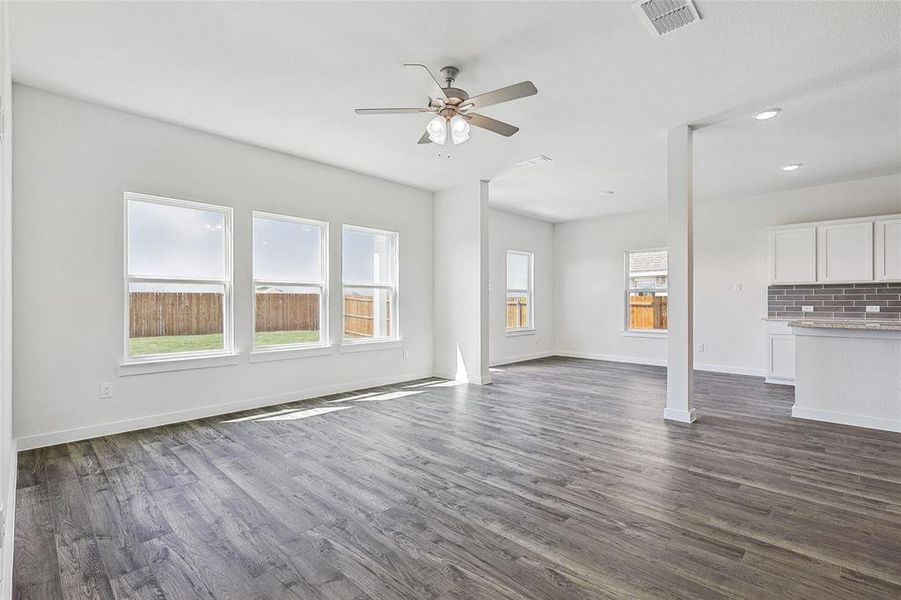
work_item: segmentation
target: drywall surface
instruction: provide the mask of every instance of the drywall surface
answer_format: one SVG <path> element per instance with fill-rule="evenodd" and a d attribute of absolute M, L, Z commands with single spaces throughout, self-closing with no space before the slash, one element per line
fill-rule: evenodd
<path fill-rule="evenodd" d="M 14 243 L 14 429 L 23 446 L 33 446 L 304 397 L 429 375 L 433 372 L 433 194 L 427 192 L 120 111 L 21 86 L 15 86 Z M 123 194 L 128 191 L 223 205 L 234 208 L 236 365 L 120 377 L 118 369 L 123 357 Z M 341 334 L 341 225 L 354 224 L 399 232 L 399 327 L 403 347 L 263 362 L 249 361 L 252 333 L 251 210 L 258 210 L 327 221 L 330 227 L 330 334 L 333 339 Z M 113 399 L 99 399 L 100 382 L 113 383 Z"/>

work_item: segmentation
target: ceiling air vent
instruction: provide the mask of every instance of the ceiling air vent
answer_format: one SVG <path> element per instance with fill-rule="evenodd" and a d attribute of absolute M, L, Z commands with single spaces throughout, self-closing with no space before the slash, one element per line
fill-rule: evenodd
<path fill-rule="evenodd" d="M 691 0 L 642 0 L 632 5 L 642 21 L 649 29 L 656 38 L 691 24 L 698 22 L 701 18 Z"/>
<path fill-rule="evenodd" d="M 521 167 L 533 166 L 548 162 L 552 160 L 549 156 L 538 154 L 540 155 L 530 158 L 521 160 L 516 162 L 516 166 Z"/>

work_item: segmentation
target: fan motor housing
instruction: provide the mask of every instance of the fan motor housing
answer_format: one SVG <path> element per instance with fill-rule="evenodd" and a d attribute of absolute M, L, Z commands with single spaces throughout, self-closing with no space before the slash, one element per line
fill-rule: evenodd
<path fill-rule="evenodd" d="M 447 88 L 442 88 L 442 90 L 449 100 L 449 104 L 458 104 L 468 99 L 469 99 L 469 95 L 463 90 L 458 88 L 452 87 L 445 87 Z"/>

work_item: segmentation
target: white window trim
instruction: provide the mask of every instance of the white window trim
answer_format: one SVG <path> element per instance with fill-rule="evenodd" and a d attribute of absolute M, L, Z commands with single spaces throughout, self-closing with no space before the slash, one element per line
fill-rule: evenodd
<path fill-rule="evenodd" d="M 211 354 L 188 356 L 180 354 L 174 358 L 135 362 L 123 362 L 118 366 L 118 376 L 130 376 L 184 370 L 208 368 L 235 365 L 239 363 L 241 355 L 237 353 L 220 353 L 218 354 Z"/>
<path fill-rule="evenodd" d="M 341 298 L 341 323 L 340 334 L 335 336 L 338 341 L 341 352 L 353 352 L 355 347 L 361 350 L 375 350 L 399 347 L 402 337 L 400 333 L 399 304 L 400 300 L 399 287 L 399 263 L 400 249 L 398 232 L 348 224 L 342 224 L 341 256 L 341 279 L 342 283 Z M 345 231 L 354 231 L 391 237 L 393 241 L 392 266 L 393 282 L 389 284 L 382 284 L 370 282 L 349 282 L 344 280 L 343 267 L 343 260 L 344 242 L 343 235 Z M 382 289 L 391 292 L 391 312 L 389 316 L 392 327 L 392 335 L 387 337 L 352 339 L 344 338 L 344 312 L 345 308 L 344 293 L 346 288 Z"/>
<path fill-rule="evenodd" d="M 253 219 L 259 218 L 316 226 L 320 228 L 320 270 L 321 280 L 317 282 L 296 280 L 277 280 L 253 279 L 252 283 L 251 324 L 252 322 L 251 362 L 258 362 L 255 357 L 273 354 L 269 358 L 273 360 L 319 355 L 315 350 L 329 347 L 328 270 L 329 226 L 328 222 L 253 210 L 251 218 L 251 250 L 255 248 L 253 241 Z M 316 342 L 262 346 L 256 345 L 256 288 L 260 285 L 307 287 L 318 288 L 320 293 L 319 321 L 320 331 L 320 340 Z M 294 356 L 290 357 L 283 353 L 293 350 L 309 350 L 310 352 L 297 352 Z M 253 256 L 251 256 L 251 269 L 253 269 Z"/>
<path fill-rule="evenodd" d="M 535 319 L 534 292 L 534 252 L 511 249 L 507 249 L 505 253 L 505 292 L 504 301 L 506 307 L 506 300 L 509 293 L 523 293 L 527 295 L 528 303 L 528 320 L 529 324 L 527 327 L 507 328 L 505 323 L 505 332 L 507 336 L 526 335 L 534 333 L 536 328 Z M 510 288 L 507 281 L 508 261 L 510 254 L 525 256 L 529 259 L 528 280 L 528 288 L 524 289 Z"/>
<path fill-rule="evenodd" d="M 630 287 L 630 255 L 636 253 L 668 251 L 668 247 L 657 247 L 653 248 L 634 250 L 626 250 L 624 254 L 624 269 L 625 273 L 624 282 L 625 294 L 624 292 L 623 336 L 628 337 L 661 338 L 665 338 L 668 332 L 668 329 L 634 329 L 630 328 L 630 294 L 644 292 L 652 291 L 656 292 L 663 291 L 668 293 L 668 279 L 667 281 L 667 288 L 662 290 L 650 290 Z M 668 278 L 668 268 L 665 274 Z M 656 274 L 660 272 L 653 272 Z"/>
<path fill-rule="evenodd" d="M 124 191 L 123 198 L 123 242 L 123 272 L 124 276 L 123 295 L 124 302 L 123 357 L 120 368 L 128 369 L 129 365 L 143 365 L 157 363 L 163 368 L 158 370 L 176 370 L 183 367 L 173 367 L 176 362 L 183 360 L 192 361 L 205 358 L 227 358 L 237 356 L 234 345 L 234 299 L 233 288 L 234 270 L 233 247 L 233 209 L 230 207 Z M 128 204 L 131 200 L 149 203 L 222 213 L 223 217 L 225 266 L 226 279 L 207 278 L 163 277 L 131 275 L 128 268 L 129 249 L 128 234 Z M 129 356 L 130 306 L 129 290 L 131 282 L 140 283 L 144 282 L 185 284 L 186 283 L 223 285 L 224 290 L 223 305 L 223 349 L 219 350 Z M 156 368 L 141 372 L 157 372 Z"/>

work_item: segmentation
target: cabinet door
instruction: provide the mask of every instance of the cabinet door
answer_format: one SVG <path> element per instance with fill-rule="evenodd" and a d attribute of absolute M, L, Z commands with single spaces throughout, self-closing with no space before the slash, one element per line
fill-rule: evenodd
<path fill-rule="evenodd" d="M 875 255 L 876 279 L 880 281 L 901 281 L 901 217 L 889 219 L 877 219 L 875 223 Z"/>
<path fill-rule="evenodd" d="M 817 231 L 817 282 L 836 282 L 873 281 L 873 222 L 840 223 L 818 226 Z"/>
<path fill-rule="evenodd" d="M 811 283 L 816 281 L 816 229 L 813 225 L 795 228 L 774 230 L 770 231 L 769 240 L 770 264 L 770 283 L 782 284 L 797 283 Z"/>
<path fill-rule="evenodd" d="M 768 351 L 767 378 L 789 382 L 795 380 L 795 340 L 794 335 L 778 335 L 770 334 L 769 338 Z"/>

